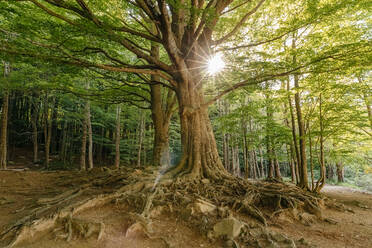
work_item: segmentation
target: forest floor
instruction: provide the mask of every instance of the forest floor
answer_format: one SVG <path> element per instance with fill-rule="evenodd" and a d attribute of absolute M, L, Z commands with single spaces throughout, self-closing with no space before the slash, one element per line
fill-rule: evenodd
<path fill-rule="evenodd" d="M 26 231 L 18 230 L 18 234 L 22 231 L 24 236 L 14 243 L 14 247 L 44 248 L 55 247 L 73 247 L 77 248 L 90 247 L 110 247 L 150 248 L 175 247 L 181 248 L 202 247 L 208 248 L 217 247 L 234 247 L 234 245 L 226 246 L 221 239 L 209 239 L 205 233 L 201 233 L 191 219 L 184 218 L 174 211 L 160 209 L 151 211 L 151 231 L 144 225 L 138 225 L 141 221 L 133 204 L 129 204 L 124 200 L 103 200 L 101 204 L 87 204 L 83 207 L 76 205 L 80 210 L 73 214 L 74 221 L 68 224 L 83 229 L 89 226 L 88 234 L 82 231 L 75 233 L 72 229 L 66 230 L 68 225 L 61 223 L 59 229 L 53 224 L 48 232 L 38 232 L 38 226 Z M 33 222 L 39 214 L 45 218 L 62 209 L 65 202 L 72 202 L 71 194 L 75 196 L 74 202 L 92 200 L 92 196 L 103 199 L 105 194 L 112 193 L 117 187 L 117 183 L 129 179 L 117 174 L 108 179 L 107 175 L 111 173 L 109 169 L 105 170 L 101 168 L 89 172 L 69 171 L 39 171 L 35 170 L 17 171 L 0 171 L 0 234 L 4 239 L 0 241 L 0 247 L 6 247 L 10 242 L 11 238 L 4 234 L 9 226 L 17 227 L 17 221 L 33 217 L 25 222 Z M 367 193 L 340 186 L 333 186 L 327 185 L 323 191 L 326 196 L 345 205 L 343 211 L 332 208 L 323 208 L 323 215 L 327 220 L 314 220 L 306 222 L 299 221 L 279 215 L 276 219 L 269 219 L 267 229 L 274 232 L 283 234 L 287 237 L 296 241 L 296 247 L 359 247 L 363 248 L 372 247 L 372 195 Z M 141 175 L 141 170 L 134 169 L 130 175 Z M 50 207 L 58 201 L 58 206 Z M 281 246 L 266 246 L 270 247 L 283 247 Z"/>

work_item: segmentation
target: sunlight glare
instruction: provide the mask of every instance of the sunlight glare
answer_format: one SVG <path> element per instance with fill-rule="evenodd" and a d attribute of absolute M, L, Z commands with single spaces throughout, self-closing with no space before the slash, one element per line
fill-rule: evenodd
<path fill-rule="evenodd" d="M 225 65 L 225 63 L 222 58 L 222 54 L 220 53 L 216 53 L 208 62 L 208 67 L 207 69 L 209 74 L 212 75 L 213 75 L 219 72 L 224 69 Z"/>

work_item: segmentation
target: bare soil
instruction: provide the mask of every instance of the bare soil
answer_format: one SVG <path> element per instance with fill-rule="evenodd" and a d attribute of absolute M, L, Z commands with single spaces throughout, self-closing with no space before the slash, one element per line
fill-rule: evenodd
<path fill-rule="evenodd" d="M 74 218 L 99 225 L 103 224 L 105 228 L 101 238 L 97 240 L 98 232 L 86 238 L 75 235 L 68 243 L 65 237 L 58 236 L 56 230 L 45 233 L 41 236 L 36 231 L 34 236 L 30 236 L 25 240 L 19 243 L 14 247 L 27 247 L 31 248 L 68 247 L 127 247 L 150 248 L 177 247 L 181 248 L 200 247 L 210 248 L 215 247 L 224 247 L 223 243 L 219 240 L 210 241 L 205 234 L 196 229 L 194 224 L 174 213 L 167 211 L 153 217 L 151 225 L 151 235 L 147 235 L 145 230 L 129 230 L 135 222 L 131 213 L 135 211 L 132 205 L 121 202 L 110 202 L 110 203 L 87 209 L 76 214 Z M 289 238 L 296 240 L 304 239 L 304 245 L 315 247 L 372 247 L 372 195 L 344 187 L 336 186 L 326 186 L 323 191 L 325 195 L 345 205 L 345 210 L 330 208 L 323 209 L 323 217 L 329 221 L 318 220 L 308 225 L 283 216 L 270 220 L 268 229 L 285 234 Z M 0 233 L 13 223 L 29 215 L 31 210 L 43 199 L 50 199 L 74 188 L 101 180 L 103 171 L 99 169 L 89 172 L 67 171 L 50 172 L 30 171 L 0 171 Z M 112 192 L 115 187 L 115 183 L 108 183 L 96 188 L 92 187 L 79 194 L 78 199 L 83 200 L 95 195 Z M 0 240 L 0 247 L 6 247 L 7 242 Z"/>

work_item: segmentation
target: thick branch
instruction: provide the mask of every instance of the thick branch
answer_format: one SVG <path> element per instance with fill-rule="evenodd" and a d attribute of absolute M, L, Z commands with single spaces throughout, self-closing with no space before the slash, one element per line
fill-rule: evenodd
<path fill-rule="evenodd" d="M 231 31 L 223 37 L 220 39 L 216 41 L 214 41 L 214 45 L 218 45 L 224 42 L 236 33 L 247 20 L 248 18 L 249 17 L 254 14 L 265 1 L 266 0 L 260 0 L 258 4 L 252 10 L 245 14 L 241 20 L 240 20 L 238 24 L 236 24 L 232 31 Z"/>

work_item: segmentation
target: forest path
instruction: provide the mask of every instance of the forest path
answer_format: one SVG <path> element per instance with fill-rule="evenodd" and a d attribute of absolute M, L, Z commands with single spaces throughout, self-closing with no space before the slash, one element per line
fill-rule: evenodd
<path fill-rule="evenodd" d="M 370 193 L 342 186 L 326 185 L 321 192 L 327 196 L 345 205 L 347 211 L 341 211 L 333 209 L 328 209 L 323 210 L 323 216 L 337 223 L 331 223 L 324 221 L 318 221 L 308 226 L 285 219 L 277 219 L 273 229 L 286 234 L 293 239 L 304 238 L 310 244 L 316 247 L 333 248 L 348 248 L 353 247 L 364 248 L 368 248 L 372 247 L 372 194 Z"/>
<path fill-rule="evenodd" d="M 270 220 L 269 229 L 282 233 L 295 240 L 304 238 L 305 242 L 314 247 L 336 248 L 340 247 L 361 247 L 365 248 L 372 247 L 372 194 L 366 193 L 346 187 L 327 185 L 323 191 L 325 195 L 345 205 L 347 211 L 341 211 L 334 209 L 325 209 L 323 215 L 324 217 L 334 221 L 334 223 L 323 221 L 316 221 L 310 225 L 306 225 L 288 218 L 281 218 Z M 51 172 L 27 171 L 0 171 L 0 232 L 11 223 L 17 221 L 27 214 L 32 207 L 41 199 L 52 198 L 64 192 L 80 187 L 85 184 L 105 178 L 107 171 L 98 170 L 91 172 L 65 171 Z M 103 240 L 98 242 L 93 238 L 86 240 L 80 239 L 74 240 L 69 243 L 63 240 L 54 240 L 52 235 L 39 239 L 35 239 L 28 245 L 22 245 L 17 247 L 109 247 L 165 247 L 161 240 L 150 240 L 143 237 L 137 237 L 129 239 L 124 237 L 131 221 L 127 214 L 130 209 L 116 205 L 108 205 L 82 212 L 78 217 L 85 219 L 92 219 L 98 222 L 104 222 L 108 232 Z M 193 229 L 190 224 L 174 215 L 167 214 L 154 219 L 154 225 L 159 233 L 171 240 L 175 247 L 185 248 L 194 247 L 223 247 L 217 243 L 210 243 Z M 101 193 L 111 192 L 114 188 L 112 184 L 96 187 L 92 187 L 78 196 L 79 200 Z"/>

